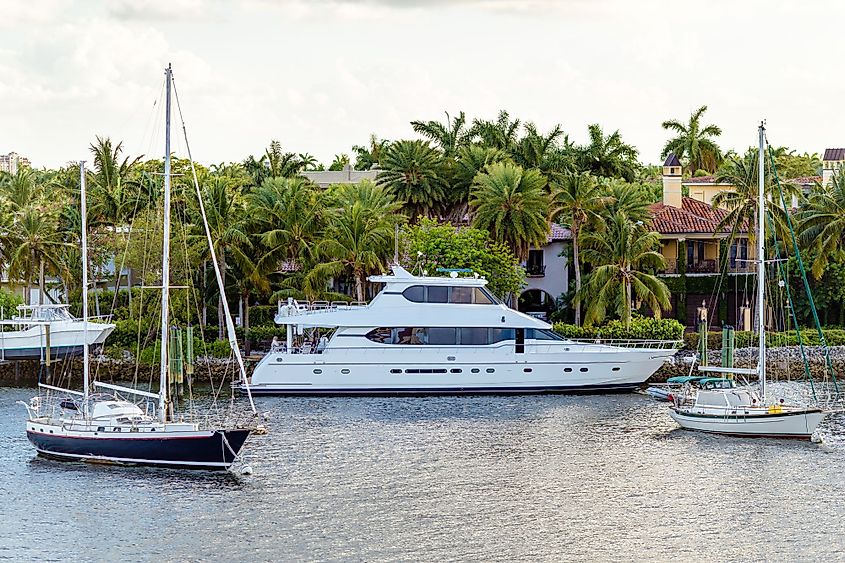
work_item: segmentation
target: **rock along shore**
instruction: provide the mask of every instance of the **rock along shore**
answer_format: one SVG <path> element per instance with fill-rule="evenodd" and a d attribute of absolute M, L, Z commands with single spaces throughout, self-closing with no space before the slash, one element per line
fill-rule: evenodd
<path fill-rule="evenodd" d="M 772 379 L 799 378 L 804 376 L 804 370 L 800 347 L 796 346 L 770 348 L 766 350 L 767 372 Z M 679 350 L 674 357 L 674 362 L 665 364 L 651 377 L 650 382 L 664 382 L 670 377 L 690 374 L 690 361 L 695 353 L 688 350 Z M 808 362 L 811 376 L 815 379 L 823 379 L 828 372 L 823 348 L 818 346 L 804 346 L 804 353 Z M 758 348 L 737 348 L 734 354 L 734 367 L 749 368 L 757 367 Z M 832 346 L 828 348 L 832 366 L 836 375 L 845 374 L 845 346 Z M 708 351 L 708 365 L 721 365 L 721 351 Z M 692 375 L 699 375 L 697 368 L 692 370 Z"/>

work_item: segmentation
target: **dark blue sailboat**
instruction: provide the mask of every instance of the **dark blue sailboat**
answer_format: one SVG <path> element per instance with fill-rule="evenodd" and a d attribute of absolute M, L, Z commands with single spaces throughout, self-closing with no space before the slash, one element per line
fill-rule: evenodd
<path fill-rule="evenodd" d="M 89 346 L 84 345 L 84 388 L 82 392 L 40 384 L 46 395 L 35 396 L 28 404 L 24 403 L 29 415 L 26 426 L 27 437 L 41 456 L 62 460 L 189 469 L 226 470 L 235 462 L 254 427 L 206 427 L 196 422 L 172 419 L 168 415 L 167 380 L 168 364 L 169 292 L 171 157 L 170 148 L 171 71 L 169 65 L 166 71 L 166 130 L 164 176 L 164 213 L 162 273 L 160 389 L 158 394 L 125 387 L 97 382 L 93 385 L 110 393 L 89 394 Z M 80 163 L 81 178 L 83 286 L 86 290 L 82 292 L 84 342 L 88 343 L 87 264 L 87 219 L 84 163 Z M 207 238 L 221 294 L 223 286 L 196 176 L 194 182 Z M 227 304 L 223 301 L 231 347 L 243 376 L 244 369 Z M 146 410 L 120 396 L 129 394 L 146 398 L 150 407 Z M 255 408 L 250 395 L 250 404 L 255 414 Z"/>

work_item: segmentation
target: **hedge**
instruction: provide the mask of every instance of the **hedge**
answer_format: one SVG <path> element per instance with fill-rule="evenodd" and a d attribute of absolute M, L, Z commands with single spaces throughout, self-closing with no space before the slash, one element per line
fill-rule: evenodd
<path fill-rule="evenodd" d="M 768 347 L 795 346 L 799 344 L 798 336 L 796 330 L 786 332 L 766 332 L 766 342 Z M 826 343 L 831 346 L 845 346 L 845 330 L 838 328 L 826 328 L 822 330 Z M 757 334 L 750 331 L 735 331 L 735 348 L 752 347 L 757 347 Z M 802 328 L 800 332 L 803 345 L 808 346 L 817 346 L 821 345 L 817 330 L 813 328 Z M 722 331 L 709 331 L 707 337 L 708 349 L 722 349 Z M 697 350 L 699 339 L 699 333 L 692 332 L 684 335 L 684 349 Z"/>
<path fill-rule="evenodd" d="M 579 327 L 575 325 L 563 323 L 557 323 L 553 324 L 553 330 L 564 337 L 577 339 L 582 338 L 631 339 L 658 340 L 682 340 L 684 332 L 684 326 L 675 319 L 661 319 L 635 316 L 631 321 L 630 326 L 626 328 L 624 323 L 619 320 L 612 320 L 601 326 L 585 326 Z"/>

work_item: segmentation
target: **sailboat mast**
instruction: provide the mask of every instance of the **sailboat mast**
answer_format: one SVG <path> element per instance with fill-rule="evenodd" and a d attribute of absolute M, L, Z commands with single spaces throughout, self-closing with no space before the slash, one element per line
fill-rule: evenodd
<path fill-rule="evenodd" d="M 83 328 L 83 414 L 88 415 L 89 381 L 89 351 L 88 328 L 88 264 L 87 241 L 87 217 L 86 184 L 85 165 L 84 161 L 79 161 L 80 177 L 81 211 L 81 248 L 82 270 L 82 304 Z"/>
<path fill-rule="evenodd" d="M 172 68 L 169 64 L 165 72 L 166 76 L 165 143 L 164 178 L 162 267 L 161 310 L 161 344 L 159 404 L 159 417 L 163 423 L 167 418 L 167 376 L 169 364 L 168 350 L 169 330 L 169 293 L 170 229 L 171 183 L 171 149 L 170 145 L 171 93 L 171 86 Z"/>
<path fill-rule="evenodd" d="M 764 125 L 761 123 L 759 127 L 758 182 L 758 228 L 757 245 L 758 269 L 757 292 L 757 312 L 759 345 L 758 373 L 761 397 L 765 402 L 766 386 L 766 350 L 765 327 L 765 205 L 765 162 L 764 153 L 765 131 Z"/>

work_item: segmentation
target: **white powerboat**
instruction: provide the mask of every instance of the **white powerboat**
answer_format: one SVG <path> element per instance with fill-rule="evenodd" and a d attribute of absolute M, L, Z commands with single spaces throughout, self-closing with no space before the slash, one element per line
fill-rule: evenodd
<path fill-rule="evenodd" d="M 766 393 L 766 326 L 765 239 L 766 201 L 764 185 L 764 152 L 765 130 L 762 124 L 759 128 L 759 156 L 757 238 L 757 301 L 758 363 L 755 368 L 736 368 L 729 366 L 700 366 L 698 371 L 758 376 L 759 390 L 729 386 L 722 388 L 701 388 L 688 397 L 676 397 L 669 414 L 682 428 L 719 434 L 742 436 L 810 439 L 827 412 L 819 408 L 787 403 L 784 399 L 772 400 Z"/>
<path fill-rule="evenodd" d="M 66 304 L 47 304 L 43 305 L 18 306 L 18 314 L 10 319 L 0 322 L 4 328 L 12 329 L 0 331 L 0 360 L 18 360 L 45 359 L 48 346 L 51 359 L 68 357 L 82 354 L 84 344 L 93 347 L 102 345 L 116 326 L 109 323 L 89 322 L 86 337 L 83 328 L 83 321 L 72 316 Z"/>
<path fill-rule="evenodd" d="M 507 307 L 486 288 L 487 280 L 476 276 L 458 277 L 456 271 L 449 277 L 416 276 L 399 266 L 393 266 L 393 275 L 373 276 L 368 279 L 386 286 L 368 305 L 350 306 L 339 305 L 313 310 L 292 300 L 280 305 L 275 321 L 287 327 L 287 346 L 266 355 L 256 367 L 251 378 L 238 386 L 255 394 L 418 394 L 525 393 L 632 390 L 647 380 L 675 351 L 676 341 L 653 341 L 611 345 L 570 341 L 554 333 L 550 324 Z M 333 329 L 332 337 L 318 346 L 308 345 L 294 346 L 293 336 L 318 327 Z"/>

